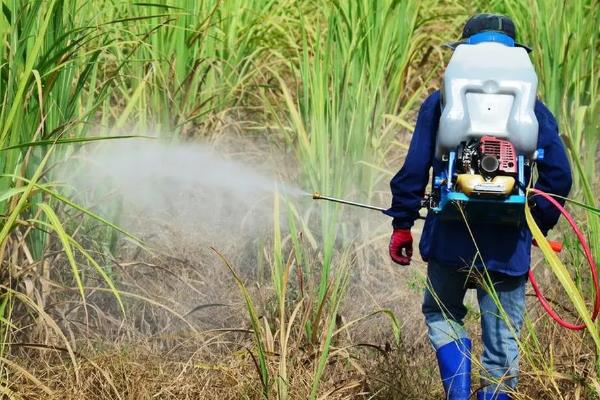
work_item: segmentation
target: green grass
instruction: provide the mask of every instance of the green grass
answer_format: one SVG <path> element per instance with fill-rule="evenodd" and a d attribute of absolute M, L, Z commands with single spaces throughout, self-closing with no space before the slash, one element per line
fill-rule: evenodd
<path fill-rule="evenodd" d="M 77 7 L 75 2 L 53 1 L 41 2 L 11 1 L 4 5 L 0 35 L 6 44 L 0 52 L 2 107 L 0 114 L 0 182 L 2 225 L 0 232 L 0 259 L 8 271 L 2 278 L 1 308 L 3 321 L 10 321 L 16 304 L 23 304 L 43 321 L 49 319 L 39 305 L 10 288 L 19 284 L 23 274 L 18 266 L 20 254 L 27 254 L 32 263 L 43 258 L 54 237 L 60 242 L 71 267 L 71 276 L 85 304 L 85 295 L 81 266 L 76 260 L 76 254 L 84 259 L 104 280 L 123 309 L 119 293 L 112 281 L 91 255 L 65 230 L 64 223 L 55 211 L 61 203 L 79 209 L 99 221 L 103 219 L 58 194 L 54 182 L 49 181 L 46 172 L 54 159 L 62 159 L 66 153 L 61 146 L 71 143 L 86 142 L 87 138 L 80 138 L 83 127 L 100 103 L 85 99 L 85 88 L 94 85 L 92 92 L 98 101 L 107 94 L 106 85 L 97 83 L 96 78 L 98 57 L 101 51 L 94 28 L 73 25 Z M 15 327 L 7 323 L 2 323 L 2 357 L 7 349 L 3 344 L 10 342 L 11 332 Z"/>

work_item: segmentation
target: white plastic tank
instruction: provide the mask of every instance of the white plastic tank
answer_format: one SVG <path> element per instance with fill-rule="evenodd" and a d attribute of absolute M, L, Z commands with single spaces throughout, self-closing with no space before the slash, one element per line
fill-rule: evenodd
<path fill-rule="evenodd" d="M 462 44 L 456 48 L 445 71 L 442 92 L 442 111 L 436 143 L 436 157 L 440 158 L 450 151 L 454 151 L 462 141 L 489 135 L 509 140 L 515 147 L 518 153 L 528 157 L 532 156 L 537 146 L 538 122 L 534 113 L 537 85 L 537 75 L 525 49 L 518 47 L 510 47 L 494 42 L 485 42 L 476 45 Z"/>

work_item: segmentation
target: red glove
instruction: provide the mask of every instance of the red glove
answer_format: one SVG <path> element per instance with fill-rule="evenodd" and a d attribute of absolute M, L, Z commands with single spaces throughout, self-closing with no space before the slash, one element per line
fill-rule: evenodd
<path fill-rule="evenodd" d="M 389 252 L 390 256 L 394 262 L 403 265 L 409 265 L 412 256 L 413 250 L 413 241 L 412 236 L 409 229 L 394 229 L 390 241 L 389 248 Z"/>

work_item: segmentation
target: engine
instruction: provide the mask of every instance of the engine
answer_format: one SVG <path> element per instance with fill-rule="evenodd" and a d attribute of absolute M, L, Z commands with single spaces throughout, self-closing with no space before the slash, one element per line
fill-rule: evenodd
<path fill-rule="evenodd" d="M 473 139 L 467 142 L 462 142 L 457 149 L 456 160 L 456 189 L 470 196 L 488 197 L 507 196 L 513 193 L 518 171 L 518 160 L 515 148 L 511 142 L 491 136 L 484 136 L 478 139 Z"/>

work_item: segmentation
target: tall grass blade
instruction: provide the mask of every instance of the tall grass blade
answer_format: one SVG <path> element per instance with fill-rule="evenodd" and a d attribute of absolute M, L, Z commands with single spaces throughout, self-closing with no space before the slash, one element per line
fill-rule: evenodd
<path fill-rule="evenodd" d="M 84 287 L 79 268 L 75 259 L 75 256 L 71 246 L 71 237 L 66 232 L 59 218 L 52 208 L 48 204 L 42 203 L 37 205 L 44 213 L 49 220 L 50 224 L 57 235 L 61 243 L 71 269 L 72 275 L 75 280 L 77 287 L 79 290 L 84 306 L 86 305 Z"/>
<path fill-rule="evenodd" d="M 243 281 L 229 262 L 219 251 L 212 247 L 211 249 L 223 262 L 231 273 L 239 288 L 243 295 L 246 304 L 246 308 L 249 314 L 255 340 L 255 344 L 257 348 L 258 363 L 261 382 L 263 390 L 263 397 L 268 399 L 269 381 L 269 373 L 266 358 L 266 354 L 259 318 L 251 296 L 246 287 Z"/>

